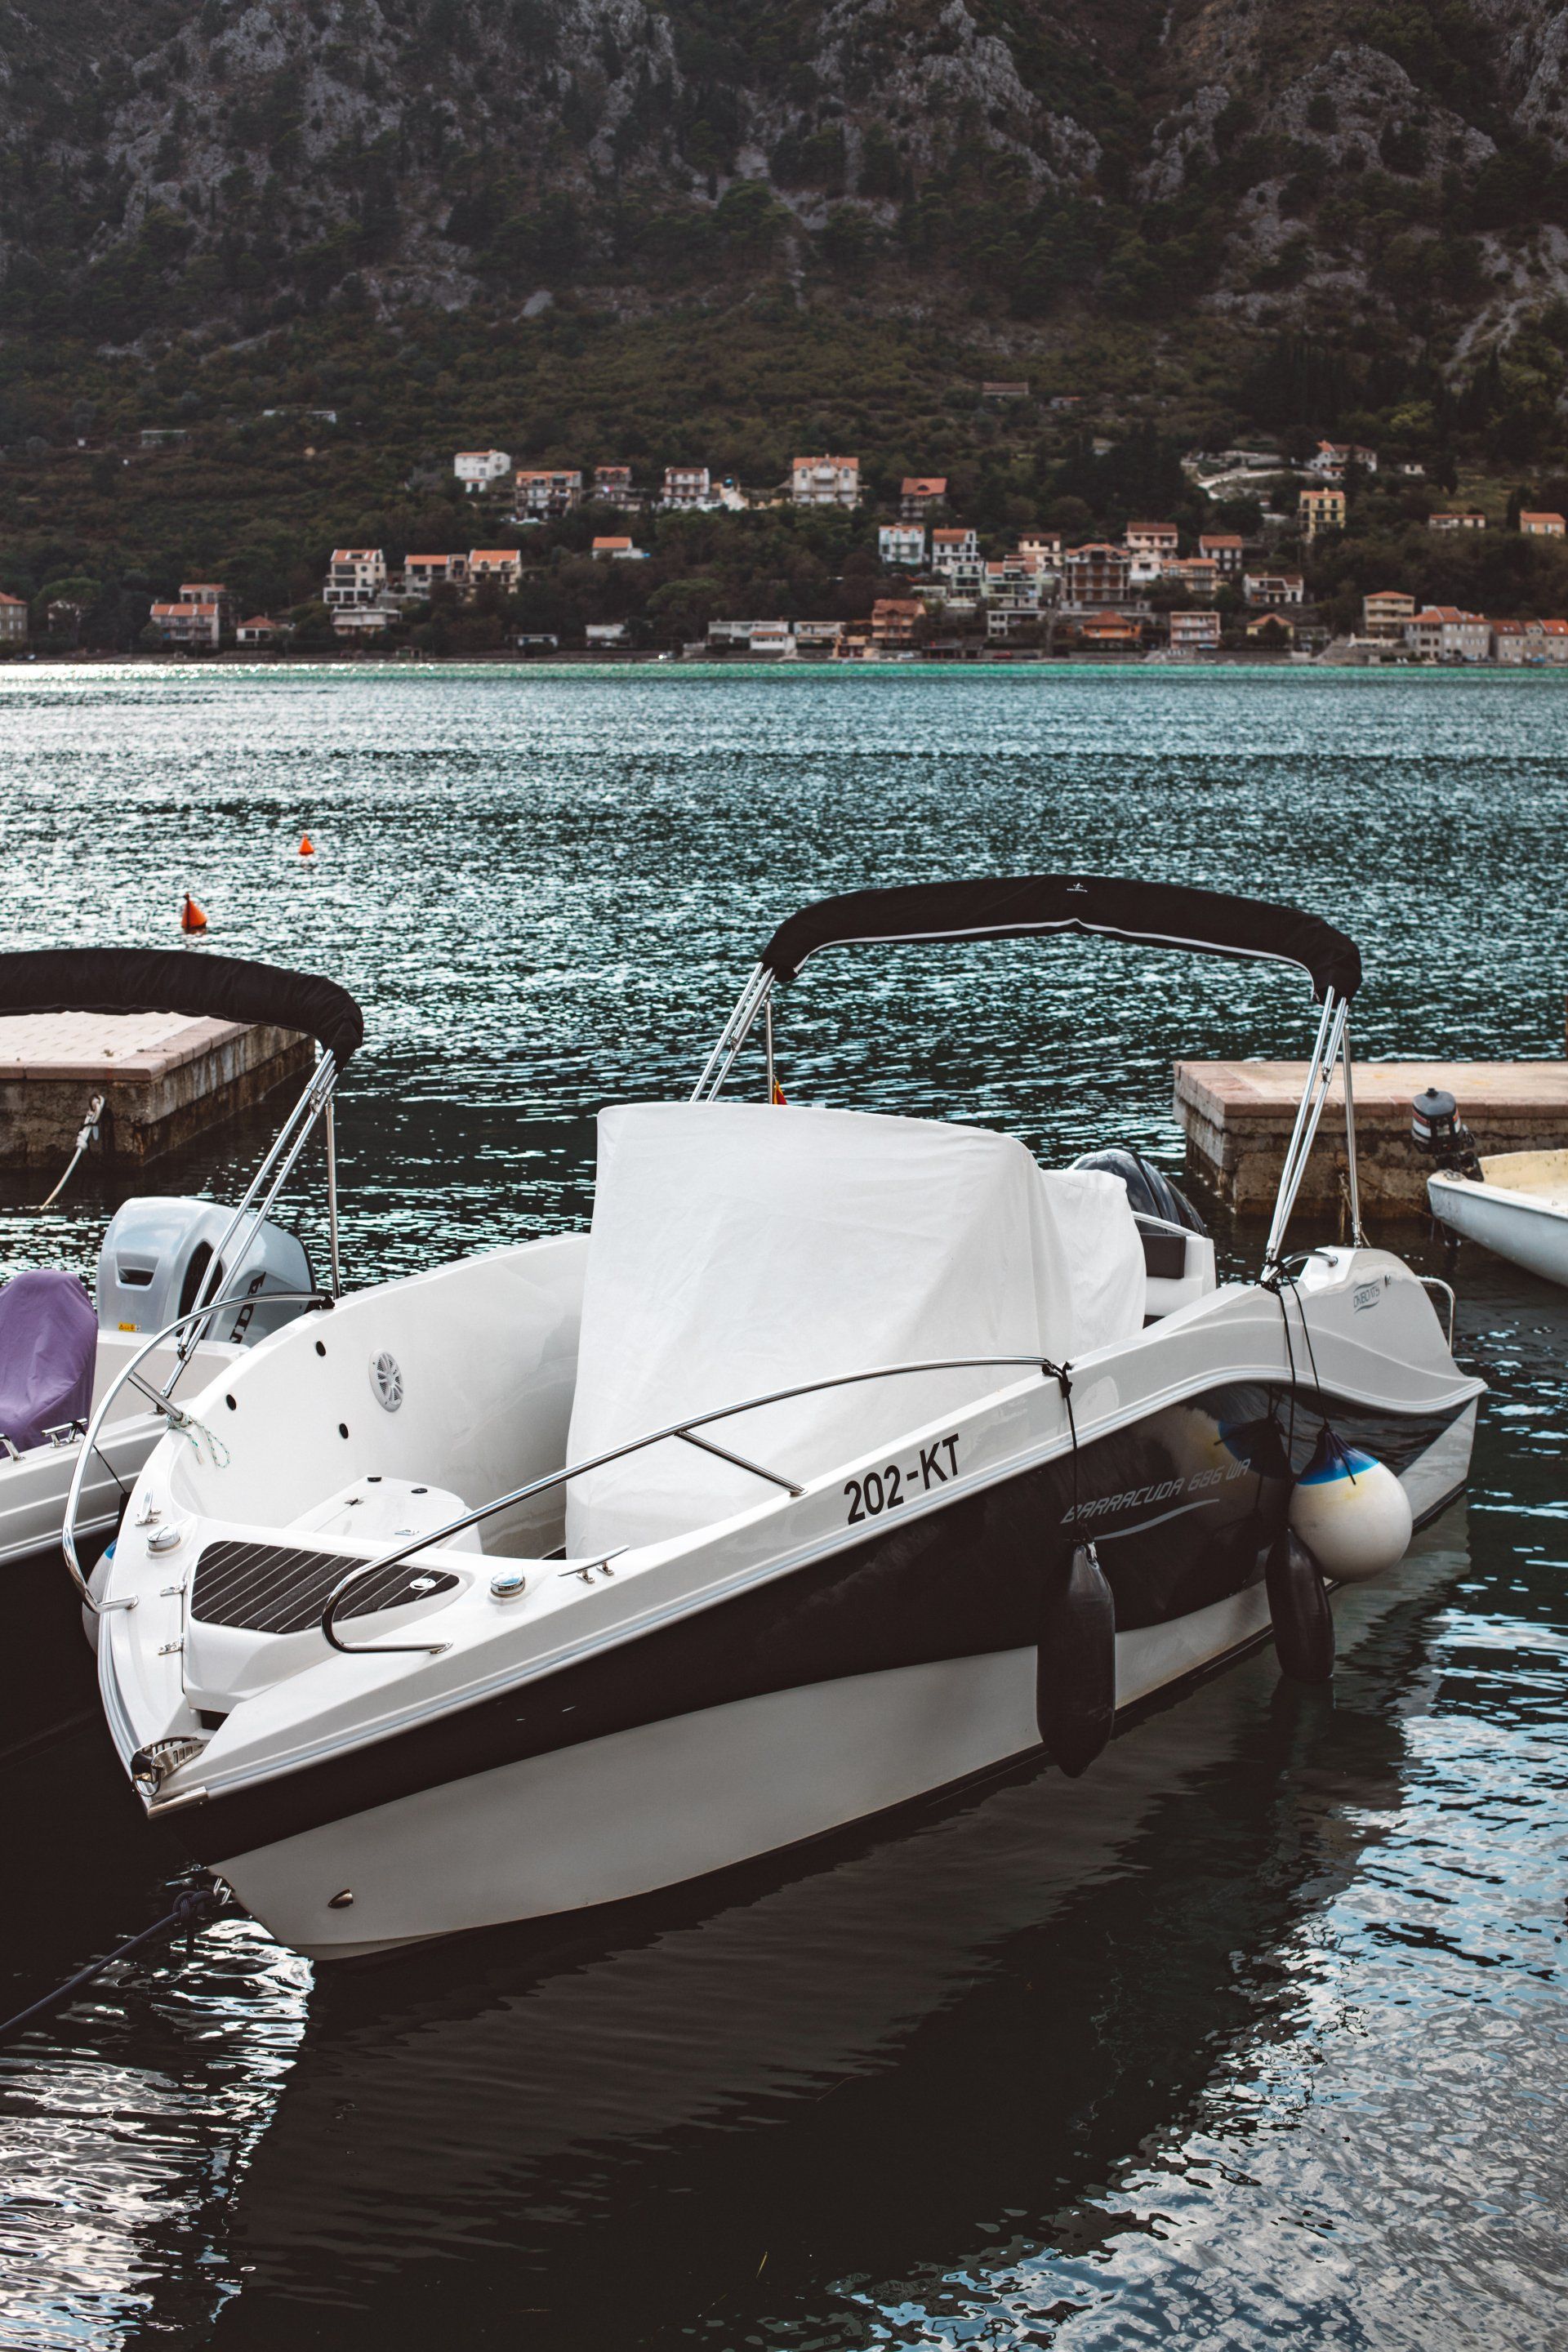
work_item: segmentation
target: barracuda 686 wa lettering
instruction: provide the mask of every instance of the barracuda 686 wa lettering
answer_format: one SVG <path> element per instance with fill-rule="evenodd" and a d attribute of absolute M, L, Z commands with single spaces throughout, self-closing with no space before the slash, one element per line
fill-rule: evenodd
<path fill-rule="evenodd" d="M 803 909 L 769 940 L 688 1102 L 613 1106 L 601 1115 L 594 1225 L 363 1292 L 265 1339 L 196 1402 L 222 1452 L 166 1441 L 149 1462 L 101 1591 L 100 1686 L 115 1743 L 142 1797 L 281 1939 L 321 1958 L 611 1902 L 715 1871 L 993 1769 L 1041 1746 L 1067 1773 L 1083 1771 L 1130 1710 L 1272 1633 L 1288 1673 L 1316 1679 L 1332 1672 L 1331 1585 L 1383 1571 L 1466 1481 L 1479 1382 L 1460 1373 L 1422 1281 L 1359 1233 L 1346 1245 L 1288 1258 L 1285 1230 L 1337 1062 L 1350 1077 L 1348 1016 L 1361 959 L 1342 932 L 1294 909 L 1152 884 L 1040 876 L 857 893 Z M 774 998 L 818 952 L 1022 937 L 1094 937 L 1300 966 L 1322 1010 L 1260 1279 L 1218 1283 L 1212 1244 L 1187 1202 L 1132 1153 L 1109 1149 L 1046 1171 L 1012 1138 L 948 1121 L 780 1104 L 773 1067 Z M 754 1066 L 758 1100 L 721 1097 L 739 1070 Z"/>

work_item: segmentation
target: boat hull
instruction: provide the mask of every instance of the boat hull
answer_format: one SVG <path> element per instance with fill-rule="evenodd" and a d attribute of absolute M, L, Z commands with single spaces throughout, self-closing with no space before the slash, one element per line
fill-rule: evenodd
<path fill-rule="evenodd" d="M 281 1939 L 316 1959 L 344 1958 L 502 1922 L 538 1921 L 628 1900 L 813 1840 L 1004 1767 L 1037 1749 L 1034 1647 L 1019 1646 L 804 1683 L 672 1714 L 435 1784 L 242 1852 L 214 1856 L 208 1833 L 203 1850 L 247 1907 Z M 1205 1605 L 1116 1635 L 1118 1727 L 1146 1705 L 1239 1657 L 1268 1635 L 1268 1608 L 1258 1567 L 1242 1588 Z M 1417 1520 L 1431 1518 L 1465 1484 L 1475 1417 L 1473 1403 L 1427 1436 L 1401 1475 Z"/>
<path fill-rule="evenodd" d="M 1510 1262 L 1546 1280 L 1568 1287 L 1568 1212 L 1545 1201 L 1489 1182 L 1479 1182 L 1436 1173 L 1428 1181 L 1428 1199 L 1434 1216 L 1451 1232 L 1481 1244 Z"/>

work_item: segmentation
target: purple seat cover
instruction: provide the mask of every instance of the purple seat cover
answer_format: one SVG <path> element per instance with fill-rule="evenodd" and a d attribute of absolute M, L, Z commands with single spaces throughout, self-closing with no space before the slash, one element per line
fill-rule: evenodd
<path fill-rule="evenodd" d="M 22 1450 L 42 1443 L 44 1430 L 76 1420 L 85 1420 L 90 1412 L 96 1360 L 97 1317 L 80 1279 L 60 1271 L 40 1270 L 17 1274 L 0 1289 L 0 1433 Z"/>

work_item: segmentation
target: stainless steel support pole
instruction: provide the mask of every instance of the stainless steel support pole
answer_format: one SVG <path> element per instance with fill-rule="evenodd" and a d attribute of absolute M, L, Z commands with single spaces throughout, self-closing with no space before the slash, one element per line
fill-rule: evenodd
<path fill-rule="evenodd" d="M 1354 1114 L 1351 1039 L 1347 1014 L 1342 1035 L 1342 1047 L 1345 1100 L 1348 1182 L 1352 1244 L 1361 1247 L 1366 1242 L 1360 1213 L 1356 1138 Z"/>
<path fill-rule="evenodd" d="M 335 1301 L 341 1295 L 340 1240 L 335 1139 L 335 1105 L 330 1097 L 324 1109 L 324 1139 L 325 1142 L 331 1291 Z"/>

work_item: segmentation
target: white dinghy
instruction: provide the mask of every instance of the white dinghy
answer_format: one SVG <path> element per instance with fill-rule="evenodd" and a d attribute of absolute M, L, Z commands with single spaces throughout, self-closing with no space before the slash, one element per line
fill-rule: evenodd
<path fill-rule="evenodd" d="M 95 1298 L 72 1274 L 29 1269 L 0 1284 L 0 1563 L 14 1633 L 5 1698 L 5 1746 L 47 1730 L 75 1674 L 77 1642 L 56 1626 L 60 1546 L 68 1501 L 73 1508 L 73 1572 L 82 1572 L 116 1530 L 132 1484 L 161 1437 L 184 1423 L 184 1403 L 231 1369 L 249 1347 L 294 1318 L 319 1293 L 304 1243 L 270 1218 L 279 1191 L 318 1118 L 327 1123 L 331 1263 L 336 1285 L 335 1156 L 331 1148 L 332 1097 L 339 1073 L 363 1034 L 354 1000 L 330 981 L 250 961 L 178 950 L 83 949 L 0 955 L 0 1013 L 164 1012 L 300 1029 L 322 1042 L 322 1060 L 237 1207 L 186 1196 L 143 1196 L 126 1201 L 110 1220 L 99 1255 Z"/>
<path fill-rule="evenodd" d="M 1434 1215 L 1453 1233 L 1485 1245 L 1498 1255 L 1551 1282 L 1568 1286 L 1568 1150 L 1539 1150 L 1481 1157 L 1477 1180 L 1440 1171 L 1428 1178 L 1428 1198 Z"/>
<path fill-rule="evenodd" d="M 1363 1239 L 1286 1259 L 1285 1229 L 1346 1034 L 1361 961 L 1352 941 L 1313 917 L 1204 892 L 1089 877 L 1039 877 L 860 893 L 803 910 L 774 935 L 688 1103 L 619 1106 L 603 1114 L 594 1225 L 363 1292 L 266 1339 L 195 1401 L 222 1451 L 164 1441 L 148 1464 L 97 1599 L 102 1698 L 118 1752 L 143 1800 L 281 1940 L 322 1958 L 609 1903 L 716 1871 L 1002 1767 L 1038 1746 L 1076 1774 L 1141 1706 L 1273 1634 L 1287 1672 L 1321 1680 L 1332 1672 L 1331 1585 L 1386 1568 L 1466 1482 L 1479 1382 L 1460 1373 L 1422 1281 Z M 811 953 L 858 940 L 965 940 L 1066 932 L 1298 963 L 1311 976 L 1322 1014 L 1259 1282 L 1220 1284 L 1197 1220 L 1130 1159 L 1043 1173 L 1016 1141 L 964 1126 L 774 1102 L 771 999 Z M 716 1098 L 759 1019 L 768 1038 L 760 1103 Z"/>

